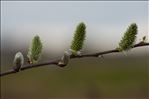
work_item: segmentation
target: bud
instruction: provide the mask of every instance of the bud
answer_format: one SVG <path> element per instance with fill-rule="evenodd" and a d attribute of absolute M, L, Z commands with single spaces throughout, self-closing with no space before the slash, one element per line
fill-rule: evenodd
<path fill-rule="evenodd" d="M 66 51 L 65 52 L 58 64 L 58 65 L 62 67 L 67 65 L 70 59 L 71 53 L 70 53 Z"/>
<path fill-rule="evenodd" d="M 119 47 L 117 49 L 120 51 L 128 50 L 133 47 L 134 43 L 136 39 L 137 31 L 137 25 L 134 23 L 132 23 L 128 28 L 126 32 L 125 32 L 123 37 L 122 38 L 122 39 L 119 44 Z"/>
<path fill-rule="evenodd" d="M 17 52 L 15 55 L 14 60 L 14 65 L 15 63 L 14 70 L 16 71 L 20 71 L 18 70 L 22 67 L 20 66 L 23 66 L 24 62 L 24 58 L 22 53 L 21 52 Z"/>
<path fill-rule="evenodd" d="M 145 35 L 142 39 L 143 43 L 144 41 L 145 43 L 146 37 Z"/>
<path fill-rule="evenodd" d="M 33 38 L 32 43 L 30 47 L 27 55 L 29 63 L 36 63 L 39 59 L 41 55 L 42 51 L 42 43 L 39 36 L 37 35 Z"/>
<path fill-rule="evenodd" d="M 71 45 L 71 49 L 74 53 L 71 54 L 77 53 L 77 51 L 80 51 L 82 49 L 84 42 L 86 34 L 86 27 L 84 23 L 82 21 L 76 28 L 76 29 L 73 40 Z"/>

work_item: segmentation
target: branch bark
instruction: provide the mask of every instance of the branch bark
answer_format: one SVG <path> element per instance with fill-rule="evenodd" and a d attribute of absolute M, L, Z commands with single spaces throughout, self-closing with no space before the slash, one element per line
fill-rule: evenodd
<path fill-rule="evenodd" d="M 57 60 L 52 60 L 45 62 L 43 62 L 35 64 L 28 64 L 21 67 L 19 71 L 15 71 L 13 68 L 7 71 L 0 73 L 0 76 L 5 76 L 11 74 L 12 74 L 25 70 L 33 68 L 40 67 L 48 65 L 56 65 L 60 67 L 64 67 L 63 66 L 59 66 L 58 63 L 60 60 L 61 59 L 55 59 Z M 115 49 L 111 50 L 95 53 L 91 54 L 86 54 L 79 56 L 72 56 L 70 57 L 71 59 L 76 58 L 93 57 L 97 57 L 101 55 L 101 56 L 107 54 L 121 52 L 119 50 Z M 134 45 L 132 48 L 142 47 L 145 46 L 149 46 L 149 43 L 144 42 L 140 42 L 140 43 Z"/>

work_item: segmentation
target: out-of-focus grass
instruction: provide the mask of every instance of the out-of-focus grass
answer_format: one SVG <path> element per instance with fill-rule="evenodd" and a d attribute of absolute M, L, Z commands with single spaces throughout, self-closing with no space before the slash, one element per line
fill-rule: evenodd
<path fill-rule="evenodd" d="M 32 99 L 36 98 L 37 99 L 70 99 L 148 99 L 149 88 L 148 84 L 149 74 L 148 72 L 149 68 L 148 59 L 144 57 L 145 58 L 132 58 L 126 57 L 128 58 L 107 58 L 103 59 L 93 58 L 75 59 L 71 60 L 68 66 L 64 68 L 60 68 L 53 65 L 54 66 L 49 66 L 38 68 L 28 70 L 20 72 L 21 73 L 14 74 L 7 76 L 1 78 L 1 98 L 4 99 Z"/>

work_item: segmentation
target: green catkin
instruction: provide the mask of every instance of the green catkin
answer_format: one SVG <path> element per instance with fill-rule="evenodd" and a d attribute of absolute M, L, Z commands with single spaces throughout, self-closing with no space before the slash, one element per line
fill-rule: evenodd
<path fill-rule="evenodd" d="M 72 42 L 71 46 L 71 50 L 75 51 L 76 52 L 81 50 L 82 49 L 85 38 L 86 32 L 86 27 L 84 23 L 82 22 L 81 23 L 80 22 L 76 28 L 76 29 Z"/>
<path fill-rule="evenodd" d="M 132 23 L 127 29 L 126 32 L 125 32 L 123 37 L 122 38 L 122 39 L 119 44 L 118 50 L 121 51 L 130 50 L 128 49 L 132 48 L 133 45 L 136 39 L 137 31 L 137 27 L 136 23 Z"/>
<path fill-rule="evenodd" d="M 37 63 L 37 62 L 39 59 L 41 55 L 42 51 L 42 43 L 39 36 L 37 35 L 33 38 L 32 43 L 30 47 L 27 55 L 29 63 Z"/>

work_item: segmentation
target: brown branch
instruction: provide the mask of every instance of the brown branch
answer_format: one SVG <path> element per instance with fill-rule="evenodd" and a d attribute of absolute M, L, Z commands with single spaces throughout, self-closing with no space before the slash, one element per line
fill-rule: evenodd
<path fill-rule="evenodd" d="M 3 76 L 15 73 L 28 69 L 39 67 L 47 65 L 56 65 L 59 66 L 59 65 L 58 64 L 58 62 L 61 60 L 59 59 L 55 60 L 51 60 L 46 62 L 43 62 L 35 64 L 29 64 L 25 65 L 20 68 L 20 71 L 16 71 L 13 69 L 11 69 L 2 73 L 0 73 L 0 76 Z M 71 59 L 76 58 L 93 57 L 97 57 L 101 55 L 101 56 L 107 54 L 113 53 L 120 52 L 119 50 L 115 49 L 111 50 L 95 53 L 91 54 L 86 54 L 79 56 L 72 56 L 70 57 Z M 149 43 L 141 42 L 139 43 L 134 45 L 133 48 L 145 46 L 149 46 Z M 64 66 L 60 66 L 61 67 L 62 67 Z"/>

